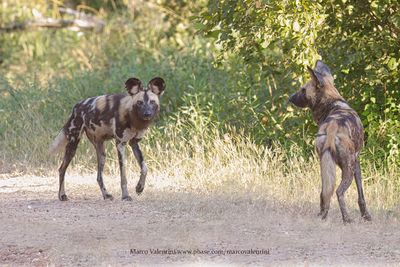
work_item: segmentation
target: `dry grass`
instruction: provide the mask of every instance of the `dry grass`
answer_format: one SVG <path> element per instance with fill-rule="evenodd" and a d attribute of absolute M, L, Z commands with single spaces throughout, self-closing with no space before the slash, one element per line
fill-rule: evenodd
<path fill-rule="evenodd" d="M 327 222 L 321 222 L 317 217 L 320 182 L 317 160 L 313 157 L 306 159 L 298 155 L 295 147 L 288 153 L 277 148 L 267 148 L 253 143 L 250 139 L 234 133 L 222 135 L 214 134 L 198 136 L 194 135 L 189 141 L 177 138 L 173 142 L 159 141 L 152 143 L 144 139 L 142 147 L 150 169 L 145 192 L 140 196 L 134 195 L 134 187 L 140 173 L 130 152 L 128 186 L 134 201 L 129 203 L 120 200 L 119 172 L 114 149 L 108 149 L 107 173 L 104 181 L 110 192 L 117 198 L 113 201 L 103 201 L 97 185 L 93 150 L 84 144 L 77 158 L 66 175 L 66 191 L 70 198 L 68 202 L 57 201 L 58 180 L 56 174 L 56 165 L 42 177 L 28 175 L 11 178 L 0 179 L 0 214 L 0 222 L 2 226 L 0 256 L 7 265 L 30 264 L 37 262 L 51 265 L 114 266 L 130 266 L 134 264 L 199 264 L 263 265 L 267 262 L 272 265 L 306 265 L 311 264 L 332 266 L 355 265 L 386 265 L 398 262 L 400 253 L 396 246 L 399 238 L 399 214 L 397 186 L 386 182 L 394 177 L 385 176 L 371 169 L 364 168 L 367 183 L 365 187 L 367 201 L 373 217 L 373 222 L 362 223 L 356 205 L 356 192 L 354 184 L 346 195 L 350 212 L 356 223 L 349 225 L 343 225 L 335 198 Z M 271 251 L 271 255 L 131 255 L 128 250 L 148 248 L 193 250 L 266 249 Z M 171 128 L 165 138 L 175 139 Z"/>
<path fill-rule="evenodd" d="M 293 144 L 289 150 L 277 144 L 270 147 L 253 143 L 251 138 L 233 129 L 228 129 L 225 134 L 220 134 L 217 129 L 211 130 L 203 130 L 213 128 L 211 125 L 198 125 L 198 127 L 176 123 L 172 123 L 161 129 L 156 126 L 149 132 L 147 137 L 142 141 L 141 145 L 149 170 L 149 176 L 148 183 L 160 188 L 187 190 L 204 194 L 221 193 L 233 196 L 238 195 L 250 195 L 254 198 L 271 199 L 298 207 L 306 206 L 318 210 L 320 187 L 319 161 L 315 154 L 306 157 L 300 148 Z M 371 162 L 362 160 L 362 169 L 364 189 L 368 207 L 373 211 L 391 212 L 399 210 L 400 196 L 400 186 L 398 176 L 399 170 L 394 167 L 383 170 L 376 168 Z M 63 156 L 59 155 L 55 157 L 48 157 L 49 162 L 39 165 L 34 160 L 28 159 L 26 164 L 12 164 L 4 159 L 0 164 L 4 176 L 17 176 L 23 174 L 34 174 L 44 176 L 55 175 Z M 78 148 L 77 154 L 67 172 L 67 176 L 72 173 L 95 175 L 97 169 L 95 152 L 92 146 L 85 137 Z M 119 167 L 114 142 L 108 142 L 105 174 L 114 177 L 119 177 Z M 128 177 L 138 177 L 139 169 L 129 148 L 127 151 Z M 346 194 L 347 202 L 350 208 L 357 209 L 357 190 L 354 182 Z M 38 145 L 46 147 L 45 142 L 50 143 L 51 139 L 42 136 Z M 337 185 L 340 181 L 341 170 L 337 169 Z M 333 208 L 337 208 L 337 200 L 333 198 Z M 112 180 L 118 186 L 119 180 Z M 39 158 L 46 157 L 40 152 Z M 26 153 L 31 156 L 38 153 Z M 41 146 L 40 151 L 46 150 Z"/>
<path fill-rule="evenodd" d="M 297 209 L 303 207 L 308 210 L 311 206 L 317 212 L 319 204 L 320 182 L 319 161 L 315 154 L 308 158 L 301 156 L 300 149 L 293 145 L 291 151 L 284 151 L 278 144 L 271 147 L 255 144 L 251 139 L 233 131 L 222 135 L 214 131 L 200 135 L 192 135 L 188 141 L 172 126 L 163 130 L 165 135 L 163 140 L 142 141 L 141 145 L 149 170 L 148 185 L 165 190 L 196 192 L 205 195 L 221 193 L 232 197 L 245 195 L 255 199 L 268 199 L 280 202 Z M 396 183 L 396 174 L 398 170 L 394 169 L 383 172 L 375 169 L 373 165 L 363 162 L 363 171 L 364 190 L 368 207 L 373 211 L 380 211 L 390 213 L 394 210 L 399 211 L 400 196 L 399 191 L 400 185 Z M 96 162 L 94 150 L 85 140 L 68 172 L 89 174 L 94 176 L 96 172 Z M 119 169 L 115 146 L 109 141 L 105 174 L 115 177 L 112 183 L 119 187 Z M 133 178 L 129 183 L 135 183 L 138 178 L 139 168 L 130 150 L 127 151 L 128 176 Z M 346 194 L 348 206 L 352 209 L 358 209 L 357 202 L 357 190 L 354 182 Z M 341 169 L 337 168 L 337 185 L 340 181 Z M 337 209 L 336 198 L 333 198 L 333 209 Z M 53 166 L 54 172 L 60 162 Z"/>
<path fill-rule="evenodd" d="M 85 140 L 66 176 L 66 191 L 70 198 L 68 202 L 57 201 L 58 181 L 57 177 L 58 157 L 50 168 L 43 169 L 43 177 L 29 175 L 0 179 L 0 214 L 0 222 L 4 230 L 1 234 L 0 241 L 5 245 L 0 248 L 0 256 L 10 265 L 38 262 L 51 265 L 72 265 L 93 266 L 108 265 L 129 266 L 133 264 L 200 264 L 262 265 L 267 262 L 272 265 L 288 265 L 311 264 L 335 266 L 352 265 L 386 265 L 398 262 L 400 253 L 396 246 L 399 237 L 398 222 L 400 217 L 398 185 L 394 184 L 395 173 L 383 174 L 364 163 L 365 190 L 367 202 L 373 217 L 373 222 L 362 223 L 357 206 L 355 184 L 351 187 L 346 196 L 351 216 L 356 223 L 349 225 L 343 225 L 336 199 L 333 199 L 330 215 L 325 223 L 317 219 L 320 184 L 318 161 L 314 156 L 305 159 L 294 145 L 290 151 L 285 151 L 278 145 L 269 148 L 254 143 L 251 138 L 232 130 L 222 135 L 214 131 L 204 131 L 200 134 L 187 134 L 191 138 L 184 139 L 179 125 L 173 124 L 163 130 L 163 138 L 159 137 L 155 128 L 142 142 L 142 148 L 149 167 L 149 174 L 145 190 L 141 196 L 134 195 L 134 188 L 140 174 L 132 154 L 128 152 L 128 188 L 134 200 L 128 203 L 120 200 L 119 172 L 115 149 L 112 143 L 108 143 L 105 184 L 116 199 L 112 201 L 103 201 L 96 180 L 96 163 L 94 150 Z M 131 255 L 129 249 L 150 249 L 148 248 L 192 250 L 267 249 L 271 251 L 270 255 L 139 255 Z"/>

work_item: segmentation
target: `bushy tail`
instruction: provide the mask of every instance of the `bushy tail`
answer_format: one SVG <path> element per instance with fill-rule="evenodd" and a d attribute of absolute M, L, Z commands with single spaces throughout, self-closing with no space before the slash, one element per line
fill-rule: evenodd
<path fill-rule="evenodd" d="M 49 153 L 52 154 L 56 153 L 62 149 L 67 145 L 68 141 L 66 136 L 64 132 L 64 129 L 62 129 L 52 143 L 49 148 Z"/>
<path fill-rule="evenodd" d="M 338 129 L 338 127 L 336 123 L 333 122 L 329 124 L 326 129 L 327 134 L 324 146 L 322 151 L 326 151 L 329 150 L 333 153 L 336 153 L 336 145 L 335 143 L 337 135 Z"/>
<path fill-rule="evenodd" d="M 336 174 L 336 164 L 331 151 L 327 150 L 322 154 L 322 155 L 320 159 L 320 163 L 322 182 L 322 195 L 326 198 L 330 198 L 333 194 L 335 186 Z"/>

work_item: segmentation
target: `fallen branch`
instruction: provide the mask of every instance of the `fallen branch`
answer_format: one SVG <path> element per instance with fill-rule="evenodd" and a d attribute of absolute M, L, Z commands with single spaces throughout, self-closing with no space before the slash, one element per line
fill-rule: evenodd
<path fill-rule="evenodd" d="M 20 30 L 24 30 L 34 28 L 51 28 L 56 29 L 63 28 L 67 28 L 70 30 L 79 31 L 88 30 L 92 30 L 96 32 L 100 32 L 103 30 L 105 23 L 103 21 L 85 13 L 76 11 L 68 8 L 60 8 L 59 11 L 66 14 L 72 15 L 75 17 L 71 19 L 60 19 L 48 18 L 44 17 L 41 13 L 36 10 L 31 10 L 34 15 L 35 19 L 22 22 L 15 22 L 8 25 L 4 27 L 0 27 L 0 32 L 11 32 Z"/>

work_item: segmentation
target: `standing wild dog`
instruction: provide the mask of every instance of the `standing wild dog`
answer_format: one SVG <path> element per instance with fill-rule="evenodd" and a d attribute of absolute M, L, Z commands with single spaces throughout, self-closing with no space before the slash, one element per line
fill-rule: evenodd
<path fill-rule="evenodd" d="M 64 186 L 64 180 L 66 169 L 74 156 L 83 132 L 85 132 L 87 137 L 96 149 L 98 166 L 97 175 L 97 180 L 104 199 L 113 199 L 112 195 L 108 193 L 103 182 L 102 174 L 105 162 L 105 152 L 104 141 L 114 138 L 117 146 L 121 180 L 122 200 L 132 200 L 128 193 L 127 186 L 125 159 L 125 147 L 128 142 L 131 147 L 135 157 L 139 164 L 141 169 L 141 173 L 139 181 L 136 187 L 136 191 L 139 195 L 144 189 L 147 172 L 147 168 L 140 149 L 138 143 L 142 138 L 155 117 L 159 113 L 160 109 L 159 97 L 164 91 L 165 87 L 165 83 L 162 78 L 156 77 L 151 80 L 146 88 L 143 87 L 141 81 L 135 78 L 130 78 L 125 82 L 125 86 L 128 93 L 104 95 L 85 99 L 74 106 L 72 114 L 50 147 L 50 153 L 55 152 L 65 147 L 65 152 L 63 161 L 59 169 L 59 192 L 58 196 L 61 201 L 68 200 Z"/>
<path fill-rule="evenodd" d="M 304 85 L 298 92 L 290 96 L 289 101 L 298 107 L 303 108 L 310 108 L 314 119 L 318 125 L 318 132 L 316 136 L 316 149 L 320 159 L 320 167 L 322 179 L 322 191 L 320 197 L 320 215 L 322 219 L 326 219 L 330 205 L 330 200 L 333 194 L 335 186 L 336 164 L 342 169 L 342 180 L 336 191 L 336 193 L 344 223 L 352 222 L 345 207 L 344 194 L 352 182 L 354 176 L 356 181 L 358 196 L 358 202 L 362 217 L 366 220 L 370 221 L 371 217 L 367 210 L 362 187 L 361 171 L 358 157 L 363 144 L 363 127 L 360 119 L 356 112 L 349 106 L 334 86 L 333 77 L 328 66 L 321 61 L 317 61 L 314 70 L 308 66 L 307 69 L 311 76 L 311 80 Z"/>

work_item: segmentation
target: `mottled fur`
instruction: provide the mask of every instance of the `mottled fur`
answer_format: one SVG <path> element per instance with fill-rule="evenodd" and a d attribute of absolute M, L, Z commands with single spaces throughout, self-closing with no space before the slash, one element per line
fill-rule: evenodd
<path fill-rule="evenodd" d="M 356 112 L 349 106 L 334 86 L 333 81 L 333 77 L 328 66 L 318 60 L 314 69 L 307 67 L 312 79 L 298 91 L 290 97 L 290 102 L 299 107 L 306 108 L 310 108 L 314 119 L 318 125 L 318 131 L 316 139 L 316 147 L 320 160 L 320 165 L 322 181 L 322 191 L 320 197 L 321 205 L 320 214 L 324 220 L 327 217 L 331 198 L 335 189 L 336 164 L 342 169 L 342 180 L 336 191 L 339 204 L 344 222 L 350 222 L 344 199 L 344 194 L 350 185 L 354 176 L 356 181 L 358 193 L 358 201 L 362 217 L 367 220 L 371 220 L 371 217 L 367 210 L 362 188 L 360 164 L 358 157 L 364 141 L 363 127 L 360 119 Z"/>
<path fill-rule="evenodd" d="M 150 81 L 147 87 L 143 88 L 142 83 L 137 78 L 131 78 L 126 81 L 125 85 L 128 93 L 124 94 L 113 94 L 94 97 L 83 100 L 74 106 L 72 114 L 50 147 L 50 152 L 53 153 L 65 147 L 65 152 L 63 161 L 59 169 L 59 199 L 63 201 L 68 199 L 65 193 L 64 180 L 66 170 L 75 153 L 83 132 L 85 132 L 87 137 L 94 146 L 96 150 L 98 165 L 97 180 L 101 190 L 104 199 L 113 199 L 106 189 L 103 182 L 102 174 L 105 162 L 105 152 L 104 141 L 114 138 L 117 146 L 121 177 L 122 200 L 133 200 L 128 194 L 125 165 L 125 146 L 128 142 L 140 166 L 141 170 L 141 174 L 140 179 L 136 187 L 136 192 L 141 193 L 144 188 L 147 171 L 147 168 L 140 150 L 138 143 L 143 137 L 146 131 L 160 110 L 159 96 L 163 93 L 165 86 L 163 79 L 156 77 Z"/>

